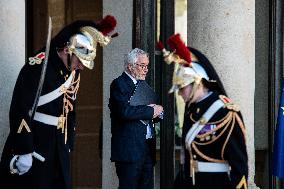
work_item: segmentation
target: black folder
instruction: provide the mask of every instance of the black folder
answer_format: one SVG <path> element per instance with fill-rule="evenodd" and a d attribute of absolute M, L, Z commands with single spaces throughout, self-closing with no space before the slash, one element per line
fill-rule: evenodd
<path fill-rule="evenodd" d="M 148 85 L 146 81 L 142 80 L 140 81 L 139 81 L 137 85 L 135 90 L 134 91 L 133 95 L 131 96 L 129 101 L 130 105 L 134 106 L 143 105 L 156 104 L 157 102 L 157 98 L 156 94 L 152 88 Z M 141 120 L 146 124 L 150 123 L 149 122 L 149 120 Z"/>

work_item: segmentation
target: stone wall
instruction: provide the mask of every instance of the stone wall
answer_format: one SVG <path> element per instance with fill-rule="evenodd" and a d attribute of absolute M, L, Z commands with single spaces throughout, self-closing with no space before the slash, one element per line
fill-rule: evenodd
<path fill-rule="evenodd" d="M 207 56 L 214 66 L 218 73 L 230 98 L 237 104 L 240 105 L 241 110 L 247 130 L 247 147 L 249 158 L 249 188 L 254 188 L 255 163 L 254 132 L 254 103 L 255 81 L 255 1 L 253 0 L 225 1 L 226 0 L 217 1 L 205 0 L 201 1 L 197 0 L 188 0 L 188 45 L 196 48 L 203 52 Z"/>
<path fill-rule="evenodd" d="M 0 41 L 1 41 L 0 56 L 1 67 L 0 72 L 0 156 L 1 156 L 4 144 L 9 131 L 9 109 L 13 90 L 17 76 L 21 68 L 25 62 L 25 0 L 16 0 L 12 1 L 6 0 L 0 0 Z"/>
<path fill-rule="evenodd" d="M 132 39 L 133 7 L 133 0 L 124 0 L 116 1 L 114 4 L 112 0 L 103 0 L 103 15 L 111 14 L 115 16 L 117 20 L 117 26 L 116 30 L 119 34 L 119 37 L 113 39 L 113 41 L 105 48 L 103 48 L 103 172 L 102 179 L 103 177 L 102 188 L 105 189 L 116 189 L 118 186 L 118 180 L 115 172 L 115 168 L 114 164 L 110 162 L 111 144 L 111 133 L 110 129 L 111 127 L 110 118 L 110 114 L 108 106 L 109 93 L 109 89 L 111 81 L 122 73 L 124 69 L 124 54 L 131 50 L 132 46 Z"/>

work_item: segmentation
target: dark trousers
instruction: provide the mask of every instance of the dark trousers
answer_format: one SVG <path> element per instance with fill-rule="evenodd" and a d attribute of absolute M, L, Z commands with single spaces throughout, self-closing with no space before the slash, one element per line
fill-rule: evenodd
<path fill-rule="evenodd" d="M 40 178 L 36 178 L 36 173 L 33 173 L 31 169 L 26 173 L 22 175 L 13 174 L 15 175 L 13 175 L 9 173 L 6 169 L 3 173 L 0 167 L 0 175 L 1 185 L 8 187 L 6 188 L 13 189 L 21 189 L 19 188 L 26 189 L 64 189 L 66 188 L 65 184 L 64 179 L 62 175 L 57 177 L 57 176 L 52 179 L 51 178 L 51 183 L 46 183 L 40 182 Z"/>
<path fill-rule="evenodd" d="M 117 175 L 119 179 L 119 189 L 153 189 L 154 187 L 154 180 L 153 171 L 154 163 L 152 159 L 150 149 L 150 145 L 147 144 L 146 151 L 145 149 L 145 154 L 141 161 L 128 163 L 129 162 L 115 162 L 116 170 Z"/>

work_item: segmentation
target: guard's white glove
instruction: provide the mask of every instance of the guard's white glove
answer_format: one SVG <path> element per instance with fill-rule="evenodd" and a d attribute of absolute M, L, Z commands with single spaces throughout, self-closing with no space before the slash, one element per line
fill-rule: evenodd
<path fill-rule="evenodd" d="M 29 171 L 29 170 L 32 166 L 32 160 L 33 162 L 32 153 L 28 153 L 30 154 L 20 155 L 19 155 L 17 160 L 15 164 L 18 170 L 18 174 L 21 175 L 22 175 Z"/>

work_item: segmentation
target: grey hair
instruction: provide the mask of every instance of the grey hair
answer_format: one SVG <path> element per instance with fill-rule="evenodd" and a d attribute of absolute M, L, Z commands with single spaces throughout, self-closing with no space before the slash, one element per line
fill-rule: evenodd
<path fill-rule="evenodd" d="M 129 52 L 130 53 L 125 54 L 124 61 L 124 67 L 126 71 L 128 65 L 131 64 L 135 65 L 133 64 L 137 63 L 138 59 L 138 57 L 142 55 L 147 55 L 145 56 L 149 57 L 149 54 L 141 49 L 137 48 L 133 49 Z"/>

